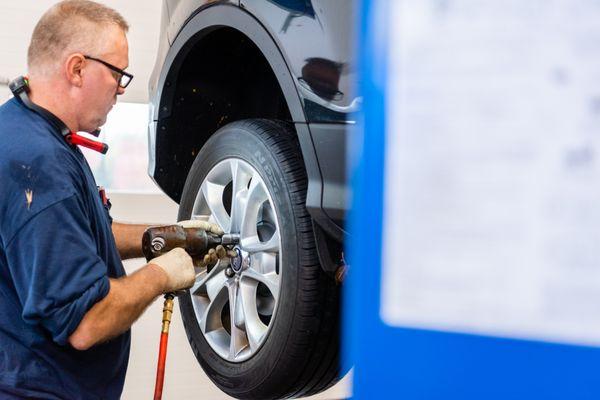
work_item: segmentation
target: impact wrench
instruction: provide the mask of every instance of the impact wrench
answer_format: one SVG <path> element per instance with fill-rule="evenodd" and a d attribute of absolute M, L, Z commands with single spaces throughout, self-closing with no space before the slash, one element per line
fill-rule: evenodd
<path fill-rule="evenodd" d="M 217 235 L 198 228 L 184 228 L 179 225 L 171 225 L 167 226 L 157 226 L 147 228 L 142 237 L 142 249 L 147 262 L 177 247 L 182 247 L 192 258 L 196 267 L 208 267 L 214 264 L 220 259 L 233 256 L 232 252 L 224 246 L 233 246 L 239 242 L 239 235 L 233 234 Z M 173 310 L 175 293 L 166 293 L 163 309 L 162 326 L 154 396 L 154 400 L 160 400 L 162 396 L 166 359 L 169 327 Z"/>

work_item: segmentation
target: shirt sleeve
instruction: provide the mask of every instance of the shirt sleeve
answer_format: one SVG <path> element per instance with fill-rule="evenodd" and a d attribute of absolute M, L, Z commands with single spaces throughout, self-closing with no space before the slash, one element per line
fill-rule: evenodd
<path fill-rule="evenodd" d="M 69 337 L 77 327 L 88 310 L 109 293 L 109 283 L 106 266 L 97 254 L 96 244 L 92 234 L 89 221 L 78 195 L 73 195 L 49 206 L 39 212 L 18 231 L 6 248 L 6 255 L 9 267 L 22 307 L 22 317 L 27 323 L 41 326 L 48 331 L 55 342 L 61 345 L 66 345 Z"/>

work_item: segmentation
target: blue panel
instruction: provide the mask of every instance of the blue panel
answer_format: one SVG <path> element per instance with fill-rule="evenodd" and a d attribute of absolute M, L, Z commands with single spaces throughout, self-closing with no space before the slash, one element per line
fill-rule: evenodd
<path fill-rule="evenodd" d="M 350 173 L 354 195 L 349 220 L 351 236 L 347 251 L 350 269 L 345 289 L 344 350 L 345 364 L 354 366 L 354 398 L 365 399 L 600 399 L 600 374 L 597 366 L 600 362 L 600 349 L 596 348 L 411 329 L 394 328 L 382 323 L 380 316 L 381 248 L 384 150 L 386 129 L 385 125 L 387 28 L 384 17 L 391 0 L 361 0 L 359 8 L 359 45 L 360 91 L 364 98 L 364 107 L 361 121 L 350 145 Z"/>

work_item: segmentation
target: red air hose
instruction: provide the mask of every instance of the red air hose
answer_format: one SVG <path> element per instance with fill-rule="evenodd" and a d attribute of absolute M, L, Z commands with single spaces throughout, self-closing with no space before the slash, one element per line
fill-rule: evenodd
<path fill-rule="evenodd" d="M 71 132 L 66 138 L 69 143 L 73 145 L 78 145 L 89 148 L 100 153 L 105 154 L 108 150 L 108 145 L 104 143 L 95 141 L 81 136 L 76 133 Z"/>
<path fill-rule="evenodd" d="M 173 309 L 174 297 L 173 293 L 166 293 L 163 309 L 162 331 L 161 332 L 159 352 L 154 396 L 154 400 L 162 400 L 162 395 L 166 360 L 169 328 Z"/>

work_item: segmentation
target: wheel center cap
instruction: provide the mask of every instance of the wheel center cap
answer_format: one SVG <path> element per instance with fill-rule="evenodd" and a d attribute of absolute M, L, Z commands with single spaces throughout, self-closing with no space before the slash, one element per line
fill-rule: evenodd
<path fill-rule="evenodd" d="M 239 248 L 235 248 L 234 251 L 235 251 L 237 255 L 232 259 L 231 263 L 232 269 L 236 272 L 240 272 L 242 268 L 243 264 L 243 261 L 241 252 Z"/>

